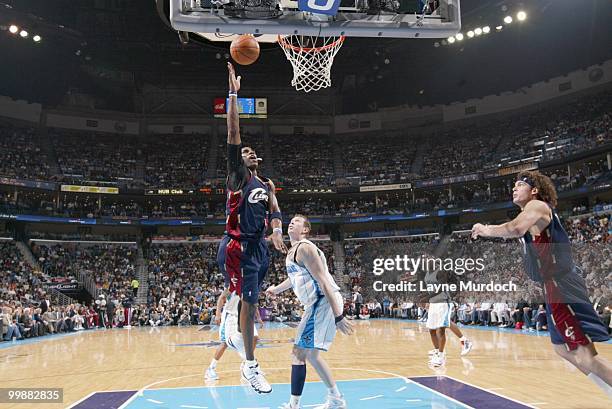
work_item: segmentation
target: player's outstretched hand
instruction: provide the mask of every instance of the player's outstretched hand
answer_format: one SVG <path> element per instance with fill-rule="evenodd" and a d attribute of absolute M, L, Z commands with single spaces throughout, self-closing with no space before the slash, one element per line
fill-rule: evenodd
<path fill-rule="evenodd" d="M 471 230 L 471 235 L 472 239 L 477 239 L 477 238 L 485 235 L 486 227 L 485 225 L 478 223 L 474 224 Z"/>
<path fill-rule="evenodd" d="M 267 289 L 265 290 L 265 294 L 270 297 L 274 298 L 276 295 L 274 291 L 275 287 L 274 284 Z"/>
<path fill-rule="evenodd" d="M 350 335 L 352 334 L 354 330 L 353 328 L 353 324 L 346 319 L 346 317 L 343 318 L 343 319 L 339 321 L 336 325 L 337 329 L 346 335 Z"/>
<path fill-rule="evenodd" d="M 273 243 L 275 248 L 282 253 L 285 254 L 289 251 L 288 250 L 283 240 L 282 234 L 278 233 L 273 233 L 270 237 Z"/>
<path fill-rule="evenodd" d="M 241 76 L 236 77 L 235 72 L 235 70 L 231 62 L 228 62 L 229 80 L 229 91 L 232 92 L 236 93 L 240 90 L 241 80 Z"/>

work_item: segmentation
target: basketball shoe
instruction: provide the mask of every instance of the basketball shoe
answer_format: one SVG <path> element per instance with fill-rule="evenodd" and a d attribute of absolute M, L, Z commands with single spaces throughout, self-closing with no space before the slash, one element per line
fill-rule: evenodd
<path fill-rule="evenodd" d="M 471 350 L 473 345 L 471 341 L 470 340 L 466 338 L 465 340 L 461 341 L 462 348 L 461 352 L 461 356 L 463 356 L 468 355 Z"/>
<path fill-rule="evenodd" d="M 269 393 L 272 391 L 272 388 L 268 382 L 259 368 L 257 361 L 252 361 L 255 363 L 250 365 L 245 361 L 241 368 L 241 378 L 249 384 L 254 391 L 260 394 Z"/>
<path fill-rule="evenodd" d="M 435 368 L 444 366 L 446 361 L 445 353 L 443 352 L 438 352 L 432 356 L 428 364 Z"/>
<path fill-rule="evenodd" d="M 219 378 L 219 377 L 214 368 L 210 367 L 209 366 L 205 372 L 205 380 L 218 380 Z"/>
<path fill-rule="evenodd" d="M 278 408 L 280 409 L 302 409 L 301 406 L 294 406 L 289 403 L 285 403 Z"/>
<path fill-rule="evenodd" d="M 347 404 L 345 399 L 344 399 L 343 395 L 337 396 L 331 395 L 333 394 L 328 394 L 327 399 L 324 405 L 317 407 L 317 409 L 345 409 L 347 408 Z"/>

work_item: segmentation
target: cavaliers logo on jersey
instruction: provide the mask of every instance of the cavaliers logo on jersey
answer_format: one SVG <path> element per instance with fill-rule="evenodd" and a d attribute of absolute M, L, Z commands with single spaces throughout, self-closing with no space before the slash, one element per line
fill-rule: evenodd
<path fill-rule="evenodd" d="M 572 340 L 575 340 L 575 334 L 573 326 L 567 326 L 565 330 L 565 334 L 566 338 L 568 338 Z"/>
<path fill-rule="evenodd" d="M 255 204 L 261 201 L 268 201 L 268 194 L 264 188 L 256 188 L 251 191 L 248 197 L 248 202 L 254 204 Z"/>

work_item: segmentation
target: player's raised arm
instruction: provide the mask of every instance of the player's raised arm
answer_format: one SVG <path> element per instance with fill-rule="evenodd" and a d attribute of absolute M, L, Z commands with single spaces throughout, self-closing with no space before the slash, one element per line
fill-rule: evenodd
<path fill-rule="evenodd" d="M 229 87 L 229 93 L 228 95 L 229 101 L 227 119 L 228 136 L 227 143 L 231 145 L 241 145 L 239 122 L 239 114 L 237 104 L 237 94 L 240 89 L 241 76 L 236 77 L 234 68 L 232 64 L 228 61 Z"/>
<path fill-rule="evenodd" d="M 485 225 L 478 223 L 472 227 L 472 238 L 485 237 L 517 238 L 521 237 L 533 226 L 537 224 L 541 224 L 542 229 L 550 223 L 551 218 L 550 209 L 545 202 L 538 200 L 532 200 L 526 204 L 524 208 L 516 218 L 509 222 L 499 225 Z"/>
<path fill-rule="evenodd" d="M 240 83 L 241 77 L 236 78 L 234 68 L 232 64 L 228 62 L 229 82 L 229 102 L 227 120 L 228 136 L 227 143 L 228 148 L 227 171 L 227 185 L 230 190 L 235 191 L 240 190 L 244 185 L 248 179 L 249 173 L 242 158 L 241 143 L 239 121 L 239 116 L 237 104 L 237 93 L 240 88 Z"/>
<path fill-rule="evenodd" d="M 283 241 L 282 218 L 280 208 L 275 193 L 275 186 L 273 182 L 269 181 L 270 186 L 269 199 L 269 209 L 271 220 L 271 225 L 273 232 L 271 239 L 276 249 L 284 254 L 288 251 L 286 246 Z"/>
<path fill-rule="evenodd" d="M 302 245 L 297 250 L 296 259 L 304 265 L 319 285 L 331 308 L 335 318 L 337 327 L 340 331 L 347 335 L 352 334 L 353 330 L 352 325 L 343 315 L 343 305 L 338 305 L 334 296 L 336 290 L 332 285 L 326 274 L 324 274 L 325 270 L 322 260 L 319 256 L 316 249 L 313 245 Z"/>

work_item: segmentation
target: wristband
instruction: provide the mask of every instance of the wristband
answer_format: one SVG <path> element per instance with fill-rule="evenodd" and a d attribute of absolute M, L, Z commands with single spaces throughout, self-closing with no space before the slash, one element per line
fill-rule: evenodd
<path fill-rule="evenodd" d="M 282 221 L 282 213 L 279 211 L 275 212 L 272 212 L 270 215 L 270 220 L 274 219 L 278 219 Z"/>
<path fill-rule="evenodd" d="M 342 313 L 342 314 L 336 317 L 335 318 L 335 324 L 336 324 L 343 320 L 345 316 L 344 317 L 344 313 Z"/>
<path fill-rule="evenodd" d="M 280 233 L 282 236 L 283 232 L 282 228 L 278 227 L 273 229 L 273 233 Z"/>
<path fill-rule="evenodd" d="M 232 97 L 232 96 L 236 97 L 238 96 L 237 92 L 231 92 L 231 90 L 228 94 L 228 97 Z"/>

